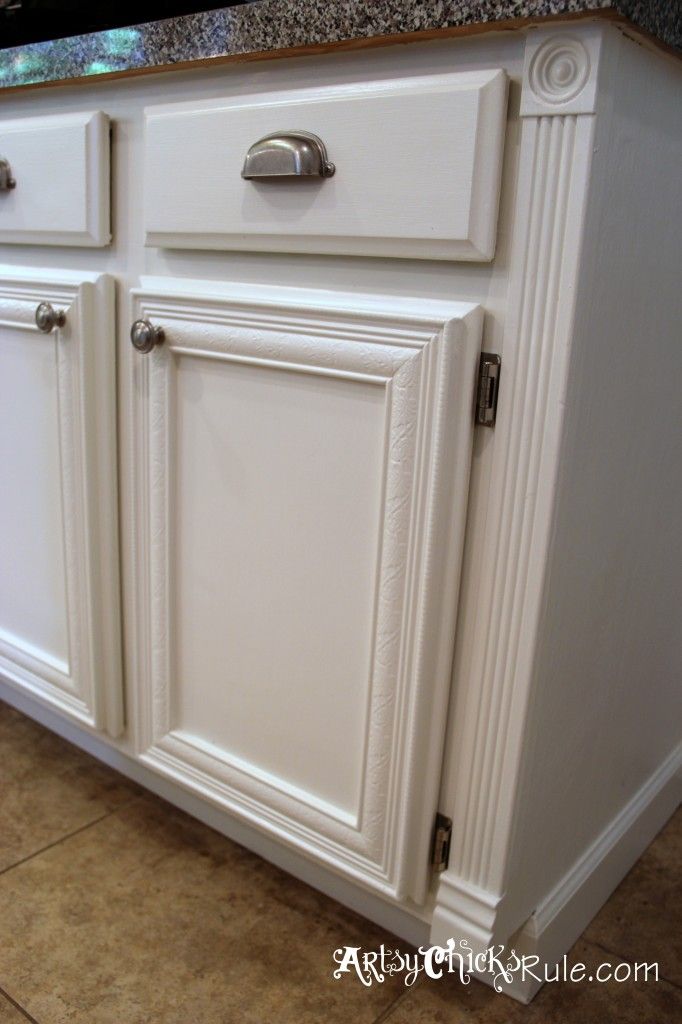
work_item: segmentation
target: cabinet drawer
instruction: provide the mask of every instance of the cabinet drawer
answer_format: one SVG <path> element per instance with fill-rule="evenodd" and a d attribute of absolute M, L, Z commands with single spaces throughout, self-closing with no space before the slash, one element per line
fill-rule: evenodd
<path fill-rule="evenodd" d="M 170 247 L 243 249 L 445 259 L 488 260 L 493 258 L 505 119 L 506 78 L 502 70 L 487 70 L 282 92 L 262 96 L 149 108 L 146 112 L 145 167 L 145 223 L 147 244 Z M 267 135 L 295 132 L 312 133 L 322 140 L 335 170 L 332 176 L 280 177 L 246 180 L 241 175 L 248 148 Z"/>
<path fill-rule="evenodd" d="M 0 123 L 0 157 L 8 163 L 14 187 L 0 190 L 0 242 L 84 246 L 104 246 L 110 242 L 109 208 L 109 119 L 101 111 L 68 114 L 4 121 Z"/>

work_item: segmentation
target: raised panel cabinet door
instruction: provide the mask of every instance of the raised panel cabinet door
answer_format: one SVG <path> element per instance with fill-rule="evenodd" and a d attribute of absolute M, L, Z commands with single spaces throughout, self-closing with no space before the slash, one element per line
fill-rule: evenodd
<path fill-rule="evenodd" d="M 480 341 L 480 311 L 475 305 L 237 286 L 153 279 L 134 294 L 133 316 L 161 330 L 152 352 L 133 355 L 135 501 L 137 574 L 131 614 L 137 625 L 137 717 L 142 761 L 186 787 L 333 868 L 393 898 L 424 899 L 452 656 L 454 622 L 472 437 L 473 399 Z"/>
<path fill-rule="evenodd" d="M 123 728 L 117 526 L 114 302 L 113 280 L 106 275 L 81 272 L 23 269 L 4 266 L 0 270 L 0 674 L 13 686 L 38 697 L 81 723 L 116 734 Z M 36 308 L 46 302 L 54 313 L 52 326 L 48 310 L 41 332 L 36 324 Z"/>

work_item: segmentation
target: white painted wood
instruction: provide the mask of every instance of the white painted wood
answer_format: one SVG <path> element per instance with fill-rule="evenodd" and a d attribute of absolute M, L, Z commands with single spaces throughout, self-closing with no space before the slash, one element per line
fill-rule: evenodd
<path fill-rule="evenodd" d="M 530 30 L 526 44 L 521 99 L 521 116 L 545 116 L 595 113 L 603 31 L 603 25 L 583 25 L 579 33 L 573 34 L 568 31 L 557 32 L 554 27 L 536 27 Z"/>
<path fill-rule="evenodd" d="M 553 966 L 577 940 L 594 917 L 595 908 L 604 904 L 633 864 L 644 852 L 654 836 L 662 829 L 679 806 L 682 795 L 682 742 L 672 752 L 646 781 L 590 846 L 586 848 L 559 883 L 547 894 L 523 927 L 508 943 L 520 955 L 537 956 L 541 965 Z M 514 979 L 511 985 L 503 985 L 503 991 L 523 1002 L 529 1002 L 541 986 L 532 978 Z M 480 976 L 485 983 L 491 984 L 490 976 Z"/>
<path fill-rule="evenodd" d="M 423 901 L 448 679 L 472 435 L 472 401 L 480 339 L 480 311 L 470 304 L 368 301 L 350 295 L 208 286 L 179 280 L 155 280 L 136 292 L 135 313 L 164 328 L 165 342 L 136 363 L 140 618 L 147 624 L 140 640 L 142 760 L 229 810 L 379 892 Z"/>
<path fill-rule="evenodd" d="M 473 531 L 484 531 L 483 558 L 466 566 L 455 668 L 456 683 L 441 804 L 455 818 L 450 867 L 440 880 L 431 936 L 438 942 L 454 934 L 482 944 L 508 940 L 670 754 L 680 737 L 680 550 L 677 526 L 682 510 L 680 433 L 674 418 L 660 417 L 659 410 L 675 406 L 679 355 L 680 296 L 674 271 L 682 256 L 676 185 L 666 169 L 680 163 L 679 72 L 611 32 L 603 47 L 600 74 L 609 85 L 598 99 L 596 115 L 526 116 L 523 123 L 508 331 L 526 342 L 505 365 L 508 385 L 502 390 L 497 431 L 506 424 L 499 464 L 486 497 L 487 517 Z M 565 952 L 575 937 L 570 914 L 557 920 L 552 941 Z M 586 887 L 580 914 L 595 913 L 608 892 L 598 883 Z M 643 804 L 637 804 L 637 834 L 652 839 L 651 820 Z M 607 876 L 613 886 L 632 862 L 623 855 Z"/>
<path fill-rule="evenodd" d="M 31 266 L 99 268 L 118 276 L 123 296 L 145 274 L 181 280 L 176 301 L 207 309 L 228 289 L 263 305 L 306 307 L 325 288 L 329 308 L 347 291 L 347 313 L 373 308 L 410 321 L 415 301 L 431 310 L 456 300 L 485 307 L 483 347 L 504 356 L 498 427 L 476 436 L 450 720 L 432 703 L 433 744 L 413 747 L 422 780 L 436 778 L 443 757 L 438 737 L 446 730 L 447 745 L 440 808 L 456 818 L 451 868 L 438 890 L 436 916 L 458 935 L 508 941 L 526 921 L 554 951 L 570 944 L 579 920 L 587 920 L 661 823 L 673 783 L 656 795 L 646 787 L 677 741 L 680 663 L 679 592 L 679 432 L 673 414 L 679 377 L 679 208 L 674 170 L 678 165 L 679 67 L 620 38 L 617 27 L 553 23 L 551 32 L 529 30 L 524 73 L 523 32 L 141 78 L 90 85 L 92 106 L 107 110 L 114 125 L 116 238 L 100 252 L 2 244 L 2 260 Z M 285 93 L 415 85 L 425 76 L 488 72 L 502 68 L 512 83 L 494 263 L 420 260 L 415 237 L 407 259 L 399 241 L 370 260 L 366 237 L 352 259 L 314 248 L 292 254 L 274 251 L 283 234 L 260 252 L 144 247 L 144 109 L 171 104 L 210 111 L 281 100 Z M 317 885 L 336 871 L 334 894 L 379 921 L 387 904 L 418 924 L 431 916 L 433 892 L 417 906 L 397 886 L 376 884 L 376 869 L 355 871 L 333 847 L 292 837 L 291 818 L 280 829 L 271 811 L 225 800 L 225 787 L 206 785 L 212 774 L 145 755 L 150 669 L 148 565 L 147 449 L 140 433 L 144 363 L 130 348 L 128 311 L 119 322 L 122 544 L 129 727 L 115 742 L 99 736 L 87 721 L 74 725 L 23 689 L 3 681 L 0 691 L 111 760 L 133 758 L 141 780 L 252 848 Z M 84 104 L 82 88 L 3 94 L 3 119 L 63 115 Z M 586 855 L 639 791 L 652 797 L 634 804 L 626 838 L 600 861 Z M 192 195 L 193 164 L 186 145 L 174 153 L 180 206 Z M 185 403 L 204 378 L 190 357 L 173 355 Z M 352 803 L 353 785 L 319 777 L 345 814 Z M 424 852 L 408 845 L 398 876 L 415 881 Z M 206 425 L 194 405 L 183 422 L 185 442 Z M 233 411 L 207 394 L 205 410 L 227 422 Z M 371 411 L 353 426 L 361 439 L 372 438 Z M 359 394 L 365 385 L 340 378 L 339 395 Z M 423 796 L 420 812 L 429 825 L 436 797 Z M 36 425 L 49 407 L 41 401 L 28 419 Z M 542 75 L 530 74 L 535 53 L 542 53 Z M 207 370 L 211 383 L 238 368 Z M 611 405 L 601 406 L 604 380 L 610 382 Z M 305 403 L 285 423 L 289 438 Z M 211 497 L 212 479 L 199 477 L 204 496 Z M 268 367 L 252 378 L 264 391 Z M 324 475 L 320 499 L 335 483 Z M 58 620 L 50 643 L 58 656 Z M 583 50 L 591 63 L 583 83 Z"/>
<path fill-rule="evenodd" d="M 122 702 L 118 572 L 113 313 L 113 279 L 97 273 L 26 270 L 0 265 L 0 475 L 4 483 L 0 511 L 0 671 L 13 683 L 82 722 L 117 733 L 122 729 Z M 33 320 L 37 303 L 47 301 L 66 312 L 66 324 L 48 335 L 40 334 Z"/>
<path fill-rule="evenodd" d="M 0 535 L 3 539 L 1 571 L 3 586 L 0 595 L 0 637 L 20 645 L 63 674 L 68 673 L 69 645 L 65 590 L 64 524 L 62 503 L 58 499 L 61 486 L 58 388 L 56 382 L 58 335 L 44 339 L 27 336 L 25 326 L 9 320 L 2 325 L 0 392 L 0 461 L 3 483 L 3 499 L 0 503 Z"/>
<path fill-rule="evenodd" d="M 447 259 L 491 260 L 494 253 L 506 99 L 506 75 L 500 70 L 453 73 L 285 92 L 147 109 L 145 136 L 145 224 L 147 244 L 178 247 L 252 249 Z M 264 135 L 288 129 L 311 131 L 323 139 L 337 172 L 329 179 L 244 180 L 240 175 L 247 149 Z"/>
<path fill-rule="evenodd" d="M 544 593 L 547 557 L 551 542 L 577 278 L 592 151 L 593 115 L 554 115 L 523 120 L 510 297 L 503 354 L 505 378 L 498 409 L 498 439 L 489 491 L 482 556 L 465 576 L 465 587 L 473 589 L 458 624 L 454 677 L 457 685 L 451 709 L 449 742 L 440 803 L 453 818 L 454 826 L 449 868 L 440 877 L 431 938 L 439 943 L 454 935 L 466 938 L 483 950 L 499 935 L 509 938 L 533 910 L 524 903 L 528 892 L 508 886 L 507 868 Z M 523 346 L 514 351 L 507 338 L 523 339 Z"/>
<path fill-rule="evenodd" d="M 0 193 L 0 242 L 94 247 L 105 246 L 110 242 L 109 118 L 100 111 L 87 111 L 0 121 L 0 155 L 9 162 L 16 185 L 14 189 Z"/>
<path fill-rule="evenodd" d="M 678 270 L 682 263 L 682 210 L 677 179 L 669 170 L 682 164 L 682 65 L 663 60 L 617 33 L 604 40 L 604 90 L 598 108 L 566 392 L 565 417 L 551 546 L 547 557 L 545 606 L 536 646 L 534 691 L 525 736 L 525 764 L 515 812 L 517 835 L 509 854 L 509 877 L 516 877 L 529 911 L 538 905 L 679 745 L 682 722 L 682 545 L 678 525 L 682 518 L 682 438 L 678 382 L 682 373 L 682 299 Z M 527 847 L 523 837 L 536 832 L 537 839 Z"/>

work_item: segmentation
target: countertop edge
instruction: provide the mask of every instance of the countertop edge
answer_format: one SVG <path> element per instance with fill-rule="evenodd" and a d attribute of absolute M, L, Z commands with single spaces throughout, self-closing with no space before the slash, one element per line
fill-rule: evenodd
<path fill-rule="evenodd" d="M 347 52 L 438 40 L 522 31 L 532 27 L 590 21 L 606 21 L 614 24 L 633 40 L 679 61 L 681 55 L 679 51 L 648 31 L 636 25 L 626 16 L 612 8 L 531 16 L 453 26 L 431 28 L 414 31 L 313 43 L 298 46 L 213 55 L 89 74 L 74 75 L 40 81 L 0 86 L 0 95 L 40 89 L 97 83 L 174 72 L 184 72 L 199 68 L 210 68 L 244 63 L 297 58 L 332 53 Z"/>

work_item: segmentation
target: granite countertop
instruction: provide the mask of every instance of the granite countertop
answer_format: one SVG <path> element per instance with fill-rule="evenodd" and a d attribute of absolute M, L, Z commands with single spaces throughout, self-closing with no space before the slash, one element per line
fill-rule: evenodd
<path fill-rule="evenodd" d="M 472 0 L 261 0 L 240 6 L 228 7 L 144 24 L 0 50 L 0 88 L 26 87 L 100 76 L 122 75 L 182 67 L 195 61 L 229 61 L 356 46 L 477 31 L 514 28 L 549 17 L 605 16 L 627 23 L 668 47 L 682 52 L 682 5 L 676 0 Z"/>

